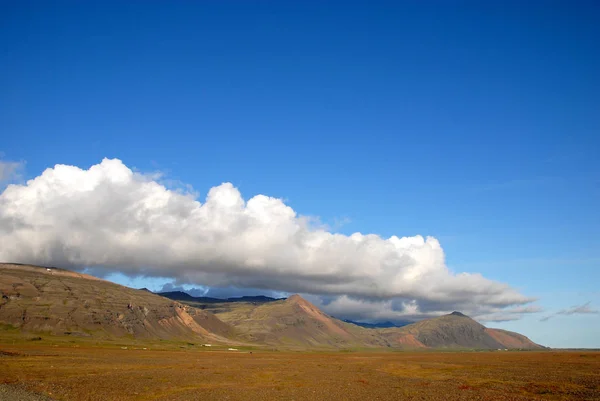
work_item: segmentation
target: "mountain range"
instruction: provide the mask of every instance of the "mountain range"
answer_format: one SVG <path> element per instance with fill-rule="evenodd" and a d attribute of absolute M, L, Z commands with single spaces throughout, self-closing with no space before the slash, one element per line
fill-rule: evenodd
<path fill-rule="evenodd" d="M 100 339 L 119 338 L 205 342 L 226 345 L 240 345 L 297 349 L 329 349 L 366 348 L 381 349 L 544 349 L 523 335 L 503 330 L 488 328 L 459 312 L 398 327 L 364 327 L 329 316 L 299 295 L 281 299 L 259 296 L 222 299 L 191 296 L 183 292 L 153 293 L 145 289 L 133 289 L 91 276 L 62 269 L 6 263 L 0 263 L 0 335 L 6 328 L 24 333 L 44 333 L 55 336 L 80 336 Z"/>

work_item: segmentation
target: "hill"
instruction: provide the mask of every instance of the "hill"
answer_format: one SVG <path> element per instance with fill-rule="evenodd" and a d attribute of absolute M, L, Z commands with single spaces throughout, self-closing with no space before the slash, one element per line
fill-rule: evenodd
<path fill-rule="evenodd" d="M 276 345 L 319 347 L 379 347 L 409 349 L 448 348 L 491 349 L 539 349 L 543 348 L 522 335 L 508 331 L 488 328 L 459 312 L 398 327 L 383 328 L 371 325 L 339 320 L 324 313 L 315 306 L 298 295 L 294 295 L 286 300 L 275 300 L 261 304 L 246 302 L 232 303 L 227 301 L 189 304 L 211 311 L 219 318 L 235 327 L 247 341 Z"/>
<path fill-rule="evenodd" d="M 543 348 L 522 335 L 508 331 L 488 328 L 459 312 L 398 327 L 384 328 L 368 328 L 345 322 L 328 315 L 297 294 L 281 300 L 265 297 L 243 297 L 221 300 L 214 298 L 193 297 L 181 292 L 154 294 L 145 289 L 138 290 L 125 287 L 91 276 L 61 269 L 13 264 L 0 264 L 0 327 L 16 327 L 22 332 L 106 338 L 124 337 L 153 340 L 158 339 L 192 341 L 208 341 L 212 343 L 245 344 L 294 348 L 384 348 L 410 349 L 421 348 L 538 349 Z"/>
<path fill-rule="evenodd" d="M 543 347 L 533 342 L 523 335 L 503 330 L 487 328 L 469 317 L 459 312 L 455 312 L 439 317 L 420 321 L 400 328 L 380 329 L 381 334 L 394 346 L 408 345 L 419 348 L 465 348 L 488 349 L 542 349 Z"/>
<path fill-rule="evenodd" d="M 135 290 L 90 276 L 61 269 L 13 264 L 0 264 L 0 323 L 18 328 L 24 332 L 47 332 L 56 335 L 68 335 L 104 338 L 131 336 L 135 338 L 150 339 L 209 340 L 215 342 L 229 342 L 234 333 L 234 329 L 210 313 L 165 298 L 144 290 Z"/>
<path fill-rule="evenodd" d="M 242 338 L 250 342 L 274 346 L 322 348 L 373 347 L 387 347 L 387 342 L 375 333 L 354 325 L 342 322 L 325 314 L 312 304 L 298 295 L 294 295 L 286 299 L 257 304 L 252 302 L 245 302 L 218 304 L 211 305 L 211 311 L 215 312 L 220 319 L 236 328 Z"/>

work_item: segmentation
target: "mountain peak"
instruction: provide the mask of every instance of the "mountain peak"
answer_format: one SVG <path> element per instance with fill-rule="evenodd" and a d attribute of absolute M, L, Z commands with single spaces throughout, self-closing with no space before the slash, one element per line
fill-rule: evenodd
<path fill-rule="evenodd" d="M 292 295 L 286 299 L 286 303 L 287 303 L 291 305 L 296 305 L 301 307 L 305 310 L 308 310 L 312 312 L 312 313 L 323 314 L 323 312 L 309 301 L 305 299 L 301 296 L 298 294 L 294 294 Z"/>
<path fill-rule="evenodd" d="M 462 313 L 457 311 L 453 311 L 450 315 L 462 317 L 469 317 L 467 316 Z"/>
<path fill-rule="evenodd" d="M 303 303 L 308 302 L 298 294 L 294 294 L 287 298 L 287 300 L 288 302 L 293 303 Z"/>

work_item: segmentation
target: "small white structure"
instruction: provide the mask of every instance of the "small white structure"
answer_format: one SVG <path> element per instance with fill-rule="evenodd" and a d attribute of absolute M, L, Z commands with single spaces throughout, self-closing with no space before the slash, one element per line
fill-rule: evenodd
<path fill-rule="evenodd" d="M 213 345 L 211 344 L 203 344 L 204 347 L 210 347 Z"/>
<path fill-rule="evenodd" d="M 49 268 L 45 269 L 48 271 L 46 272 L 50 272 L 53 271 Z"/>
<path fill-rule="evenodd" d="M 228 348 L 229 351 L 236 351 L 239 349 L 232 348 Z"/>

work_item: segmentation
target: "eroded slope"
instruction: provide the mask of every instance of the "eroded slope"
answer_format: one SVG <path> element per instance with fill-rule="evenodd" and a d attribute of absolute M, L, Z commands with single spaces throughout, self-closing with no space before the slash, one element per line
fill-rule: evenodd
<path fill-rule="evenodd" d="M 83 336 L 110 337 L 131 336 L 135 338 L 170 339 L 203 339 L 224 342 L 235 333 L 233 328 L 220 320 L 212 314 L 156 295 L 146 291 L 132 289 L 90 276 L 60 269 L 50 269 L 32 266 L 12 264 L 0 264 L 0 322 L 17 327 L 26 332 L 47 332 L 58 335 L 66 334 Z"/>

